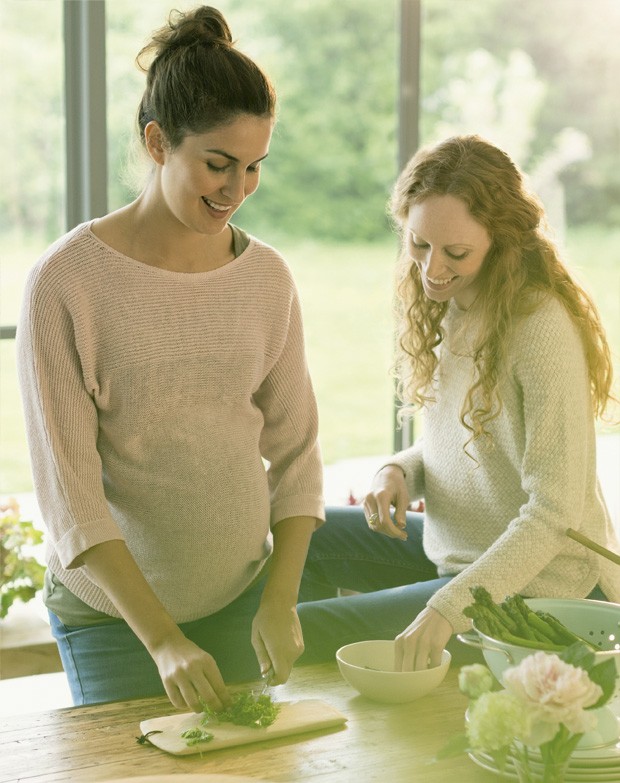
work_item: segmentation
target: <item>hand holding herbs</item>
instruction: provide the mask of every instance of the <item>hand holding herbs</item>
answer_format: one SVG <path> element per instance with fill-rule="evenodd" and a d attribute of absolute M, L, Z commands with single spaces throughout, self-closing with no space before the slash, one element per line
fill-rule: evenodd
<path fill-rule="evenodd" d="M 272 701 L 270 695 L 264 694 L 256 696 L 250 691 L 244 691 L 233 695 L 231 706 L 222 711 L 216 712 L 203 703 L 204 713 L 200 721 L 201 725 L 218 724 L 224 722 L 229 722 L 236 725 L 257 728 L 263 728 L 271 725 L 275 721 L 280 710 L 280 705 Z M 191 746 L 213 740 L 214 735 L 202 728 L 198 727 L 183 732 L 181 736 L 187 741 L 187 745 Z"/>
<path fill-rule="evenodd" d="M 482 586 L 470 589 L 475 602 L 464 609 L 464 614 L 474 621 L 476 629 L 488 636 L 506 643 L 544 651 L 559 652 L 576 643 L 581 643 L 591 650 L 598 650 L 597 646 L 575 634 L 563 625 L 557 618 L 546 612 L 532 610 L 520 595 L 509 596 L 501 603 L 494 603 L 490 593 Z"/>

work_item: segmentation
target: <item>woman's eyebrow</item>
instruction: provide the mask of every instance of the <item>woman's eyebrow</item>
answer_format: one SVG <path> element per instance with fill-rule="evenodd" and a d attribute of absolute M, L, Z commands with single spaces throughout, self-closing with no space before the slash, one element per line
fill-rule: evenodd
<path fill-rule="evenodd" d="M 447 243 L 443 247 L 461 247 L 470 249 L 474 249 L 474 245 L 469 243 L 460 241 L 453 242 Z M 412 238 L 415 237 L 426 242 L 426 240 L 412 228 L 408 228 L 408 233 L 411 234 Z"/>
<path fill-rule="evenodd" d="M 220 155 L 235 163 L 240 163 L 239 159 L 223 150 L 210 148 L 203 150 L 206 152 Z M 257 163 L 268 157 L 268 153 L 262 157 L 253 162 Z"/>

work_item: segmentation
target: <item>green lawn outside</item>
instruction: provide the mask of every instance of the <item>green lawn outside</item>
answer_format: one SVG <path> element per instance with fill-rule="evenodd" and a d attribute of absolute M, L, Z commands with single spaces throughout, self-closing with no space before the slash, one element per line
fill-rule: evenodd
<path fill-rule="evenodd" d="M 389 374 L 392 338 L 391 291 L 397 243 L 390 240 L 380 245 L 339 245 L 315 241 L 280 243 L 279 248 L 288 260 L 298 284 L 304 315 L 308 356 L 319 404 L 322 449 L 327 465 L 343 459 L 389 453 L 392 445 L 392 384 Z M 618 304 L 620 285 L 620 229 L 609 232 L 597 227 L 585 227 L 571 231 L 567 243 L 569 258 L 596 298 L 615 351 L 617 370 L 620 351 L 620 315 Z M 14 344 L 13 340 L 0 342 L 0 495 L 32 491 L 14 361 Z M 0 239 L 2 254 L 0 309 L 3 324 L 15 323 L 25 274 L 44 246 Z"/>

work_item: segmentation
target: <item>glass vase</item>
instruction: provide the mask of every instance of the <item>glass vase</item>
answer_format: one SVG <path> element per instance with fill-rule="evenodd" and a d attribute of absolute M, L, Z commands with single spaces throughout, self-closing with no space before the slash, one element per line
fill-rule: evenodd
<path fill-rule="evenodd" d="M 567 770 L 569 765 L 570 758 L 560 762 L 550 763 L 543 765 L 539 763 L 533 768 L 526 757 L 514 757 L 514 764 L 519 783 L 565 783 Z"/>

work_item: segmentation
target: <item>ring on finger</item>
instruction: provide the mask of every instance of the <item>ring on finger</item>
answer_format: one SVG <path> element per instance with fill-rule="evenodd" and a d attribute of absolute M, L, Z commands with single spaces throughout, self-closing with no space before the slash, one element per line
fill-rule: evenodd
<path fill-rule="evenodd" d="M 368 519 L 368 526 L 372 528 L 379 519 L 379 515 L 375 512 L 370 515 Z"/>

